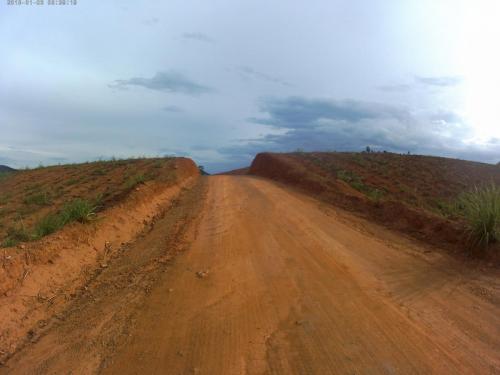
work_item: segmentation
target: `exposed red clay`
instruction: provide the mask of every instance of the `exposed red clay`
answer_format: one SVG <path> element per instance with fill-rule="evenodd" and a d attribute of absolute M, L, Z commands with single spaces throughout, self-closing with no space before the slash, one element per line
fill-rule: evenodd
<path fill-rule="evenodd" d="M 410 374 L 494 374 L 500 372 L 500 275 L 495 267 L 475 267 L 356 216 L 263 178 L 247 176 L 213 176 L 201 179 L 208 182 L 208 194 L 190 190 L 192 202 L 200 199 L 201 213 L 184 199 L 109 265 L 81 294 L 58 322 L 28 343 L 0 368 L 0 374 L 48 374 L 61 373 L 84 374 Z M 166 242 L 162 239 L 176 224 L 187 232 Z"/>
<path fill-rule="evenodd" d="M 107 267 L 106 263 L 122 245 L 133 240 L 146 227 L 152 223 L 157 215 L 166 210 L 182 189 L 192 186 L 199 176 L 198 167 L 189 159 L 180 158 L 175 160 L 175 182 L 164 183 L 153 181 L 137 186 L 127 198 L 99 214 L 95 221 L 89 224 L 72 224 L 53 234 L 38 241 L 25 243 L 13 248 L 0 249 L 0 260 L 3 264 L 0 269 L 0 359 L 7 356 L 25 341 L 30 339 L 30 332 L 33 327 L 64 308 L 73 295 L 86 281 L 96 268 Z"/>

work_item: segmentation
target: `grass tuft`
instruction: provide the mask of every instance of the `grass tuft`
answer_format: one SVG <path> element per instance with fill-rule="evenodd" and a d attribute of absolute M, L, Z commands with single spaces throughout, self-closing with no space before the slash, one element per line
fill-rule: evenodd
<path fill-rule="evenodd" d="M 66 204 L 60 212 L 48 214 L 36 223 L 32 232 L 28 232 L 24 226 L 14 228 L 10 228 L 7 232 L 7 236 L 0 246 L 5 247 L 15 246 L 20 242 L 25 242 L 38 239 L 46 236 L 55 232 L 71 222 L 75 222 L 87 223 L 91 221 L 96 214 L 97 206 L 86 200 L 82 199 L 77 199 Z"/>
<path fill-rule="evenodd" d="M 144 184 L 147 180 L 146 176 L 143 174 L 137 174 L 137 175 L 130 177 L 126 180 L 125 184 L 125 188 L 128 190 L 132 189 L 138 185 L 140 184 Z"/>
<path fill-rule="evenodd" d="M 31 240 L 32 237 L 26 229 L 22 222 L 21 221 L 21 225 L 16 227 L 10 227 L 7 231 L 7 235 L 2 243 L 2 247 L 9 247 L 17 245 L 19 242 L 23 242 Z"/>
<path fill-rule="evenodd" d="M 55 232 L 63 226 L 63 222 L 59 215 L 53 214 L 49 214 L 36 223 L 34 230 L 34 237 L 39 238 L 43 237 Z"/>
<path fill-rule="evenodd" d="M 96 213 L 97 207 L 90 202 L 86 200 L 82 199 L 77 199 L 69 203 L 64 206 L 60 214 L 59 214 L 62 220 L 64 225 L 71 222 L 76 221 L 83 223 L 87 223 L 92 220 Z"/>
<path fill-rule="evenodd" d="M 380 203 L 385 194 L 384 190 L 375 188 L 371 186 L 366 185 L 360 177 L 354 173 L 350 171 L 342 170 L 338 170 L 336 174 L 337 178 L 347 183 L 352 187 L 358 191 L 364 194 L 371 200 L 377 204 Z"/>
<path fill-rule="evenodd" d="M 500 240 L 500 187 L 493 184 L 479 188 L 477 187 L 473 190 L 462 195 L 459 199 L 458 206 L 459 210 L 463 213 L 468 224 L 469 238 L 472 246 L 487 248 L 490 244 Z"/>
<path fill-rule="evenodd" d="M 72 222 L 88 223 L 93 219 L 96 213 L 97 207 L 88 201 L 83 199 L 78 199 L 66 204 L 58 214 L 49 214 L 36 223 L 34 233 L 35 238 L 40 238 L 48 235 L 60 229 L 66 225 Z"/>

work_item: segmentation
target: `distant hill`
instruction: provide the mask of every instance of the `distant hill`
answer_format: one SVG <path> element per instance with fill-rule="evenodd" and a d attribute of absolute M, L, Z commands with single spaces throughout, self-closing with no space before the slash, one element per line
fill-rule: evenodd
<path fill-rule="evenodd" d="M 0 165 L 0 173 L 5 172 L 12 172 L 16 171 L 16 170 L 10 167 L 4 165 Z"/>

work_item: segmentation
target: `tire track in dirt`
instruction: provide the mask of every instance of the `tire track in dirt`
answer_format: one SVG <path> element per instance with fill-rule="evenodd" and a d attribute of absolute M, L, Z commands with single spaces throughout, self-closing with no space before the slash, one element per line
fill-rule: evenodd
<path fill-rule="evenodd" d="M 233 374 L 343 374 L 366 373 L 397 374 L 492 373 L 499 368 L 498 356 L 499 340 L 490 335 L 499 333 L 499 319 L 490 314 L 499 308 L 476 299 L 463 284 L 463 278 L 473 279 L 472 271 L 465 277 L 459 265 L 450 259 L 434 255 L 403 238 L 344 214 L 327 207 L 318 208 L 318 202 L 278 187 L 273 183 L 257 177 L 211 177 L 207 204 L 197 239 L 179 261 L 164 285 L 155 290 L 129 346 L 116 356 L 104 373 Z M 463 325 L 475 313 L 478 324 Z M 202 278 L 195 276 L 199 270 L 209 270 L 207 276 Z M 457 299 L 449 303 L 449 292 L 453 287 Z M 481 306 L 482 311 L 471 309 L 470 305 Z M 168 296 L 168 287 L 177 291 Z"/>
<path fill-rule="evenodd" d="M 121 322 L 123 333 L 103 346 L 89 344 L 85 337 L 76 344 L 75 336 L 61 337 L 77 327 L 73 335 L 79 334 L 77 323 L 66 323 L 66 330 L 54 329 L 30 348 L 18 354 L 10 364 L 12 373 L 29 373 L 34 368 L 43 373 L 168 374 L 500 374 L 500 278 L 495 270 L 472 269 L 445 255 L 341 211 L 325 206 L 310 198 L 283 188 L 268 180 L 246 176 L 215 176 L 208 178 L 208 192 L 192 238 L 188 250 L 180 254 L 161 277 L 149 279 L 148 294 L 141 293 L 132 309 L 125 302 L 123 309 L 133 320 Z M 93 344 L 110 337 L 101 327 L 114 325 L 109 317 L 96 315 L 93 309 L 74 312 L 76 321 L 85 321 L 90 310 L 93 326 Z M 127 293 L 118 290 L 115 296 L 102 295 L 100 311 L 114 311 Z M 154 248 L 158 241 L 152 232 L 143 238 L 145 246 Z M 53 356 L 53 346 L 71 352 Z M 91 366 L 82 364 L 81 353 Z M 164 229 L 157 223 L 158 233 Z"/>
<path fill-rule="evenodd" d="M 189 232 L 191 222 L 197 219 L 206 190 L 206 180 L 201 178 L 194 187 L 183 189 L 179 197 L 173 201 L 170 208 L 160 216 L 156 217 L 152 225 L 145 228 L 136 241 L 122 247 L 117 254 L 92 276 L 89 282 L 74 296 L 74 300 L 64 312 L 55 316 L 19 351 L 0 369 L 0 373 L 29 374 L 65 374 L 69 373 L 80 374 L 97 373 L 113 355 L 116 350 L 127 343 L 130 331 L 134 325 L 141 310 L 143 301 L 171 266 L 176 255 L 183 251 L 193 233 Z"/>

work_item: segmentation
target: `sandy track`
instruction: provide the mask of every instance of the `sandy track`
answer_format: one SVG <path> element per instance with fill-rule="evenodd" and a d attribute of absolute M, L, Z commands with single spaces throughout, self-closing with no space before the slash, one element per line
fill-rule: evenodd
<path fill-rule="evenodd" d="M 217 176 L 208 178 L 208 191 L 200 219 L 191 228 L 188 250 L 179 255 L 171 266 L 154 277 L 148 293 L 132 306 L 117 335 L 110 339 L 109 330 L 98 330 L 77 345 L 68 345 L 68 329 L 75 338 L 81 336 L 86 329 L 79 324 L 67 323 L 66 331 L 59 326 L 49 331 L 41 340 L 16 355 L 4 370 L 14 373 L 86 373 L 99 372 L 113 374 L 465 374 L 500 374 L 500 276 L 491 269 L 473 269 L 349 215 L 324 206 L 310 198 L 289 191 L 267 180 L 243 176 Z M 92 321 L 92 327 L 117 325 L 108 314 L 99 319 L 99 309 L 94 306 L 78 309 L 74 322 Z M 110 297 L 100 300 L 102 311 L 127 308 L 123 289 L 117 289 Z M 105 346 L 96 344 L 103 340 L 107 331 Z"/>

